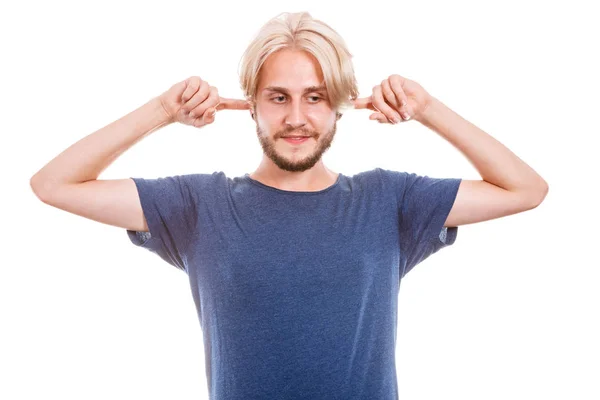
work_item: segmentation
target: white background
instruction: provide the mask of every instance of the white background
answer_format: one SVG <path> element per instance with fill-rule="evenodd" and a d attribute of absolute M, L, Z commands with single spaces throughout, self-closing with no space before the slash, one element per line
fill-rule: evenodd
<path fill-rule="evenodd" d="M 155 255 L 130 243 L 125 230 L 80 217 L 42 203 L 28 185 L 32 175 L 70 145 L 131 111 L 190 75 L 197 75 L 217 87 L 222 97 L 241 97 L 237 68 L 242 52 L 263 23 L 283 11 L 308 11 L 343 35 L 352 54 L 361 97 L 369 96 L 373 87 L 395 72 L 419 83 L 431 94 L 504 144 L 539 173 L 551 186 L 545 201 L 533 210 L 499 219 L 459 227 L 457 242 L 421 263 L 401 281 L 396 362 L 400 399 L 600 399 L 599 288 L 597 187 L 598 84 L 598 18 L 584 2 L 373 1 L 330 5 L 324 1 L 220 2 L 185 1 L 151 2 L 118 0 L 97 2 L 35 1 L 2 5 L 0 29 L 3 53 L 1 80 L 2 90 L 2 226 L 0 282 L 0 399 L 207 399 L 202 335 L 186 275 Z M 223 171 L 230 177 L 254 171 L 262 155 L 248 111 L 219 111 L 215 123 L 201 130 L 176 124 L 153 133 L 117 159 L 99 178 L 114 179 Z M 331 170 L 349 175 L 377 167 L 439 177 L 481 178 L 471 163 L 442 137 L 413 120 L 393 126 L 369 120 L 370 110 L 353 110 L 340 119 L 336 139 L 323 159 Z"/>

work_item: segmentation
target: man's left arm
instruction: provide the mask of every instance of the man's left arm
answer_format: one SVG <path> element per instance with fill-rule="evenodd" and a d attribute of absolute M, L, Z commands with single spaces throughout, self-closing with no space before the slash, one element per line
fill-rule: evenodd
<path fill-rule="evenodd" d="M 426 108 L 415 119 L 440 135 L 460 151 L 478 171 L 483 180 L 462 180 L 455 201 L 444 226 L 456 226 L 493 219 L 529 210 L 538 206 L 546 196 L 549 187 L 546 181 L 527 164 L 499 141 L 459 115 L 433 96 Z"/>
<path fill-rule="evenodd" d="M 416 82 L 395 74 L 373 87 L 373 94 L 366 98 L 352 100 L 356 109 L 369 109 L 375 112 L 369 118 L 383 123 L 404 123 L 412 119 L 416 120 L 436 132 L 460 151 L 479 172 L 483 180 L 462 180 L 453 205 L 444 226 L 451 227 L 489 220 L 529 210 L 538 206 L 544 199 L 548 191 L 548 183 L 528 165 L 500 142 L 456 113 L 426 91 Z"/>

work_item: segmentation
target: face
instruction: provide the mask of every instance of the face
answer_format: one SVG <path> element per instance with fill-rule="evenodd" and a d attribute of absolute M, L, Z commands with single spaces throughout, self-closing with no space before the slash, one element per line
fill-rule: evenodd
<path fill-rule="evenodd" d="M 324 85 L 322 73 L 319 63 L 311 54 L 303 51 L 286 49 L 274 53 L 269 56 L 261 69 L 256 96 L 256 101 L 254 118 L 257 126 L 257 135 L 265 156 L 281 169 L 286 171 L 299 172 L 312 168 L 331 145 L 336 131 L 336 112 L 331 108 Z M 295 144 L 282 138 L 289 135 L 310 136 L 306 140 Z"/>

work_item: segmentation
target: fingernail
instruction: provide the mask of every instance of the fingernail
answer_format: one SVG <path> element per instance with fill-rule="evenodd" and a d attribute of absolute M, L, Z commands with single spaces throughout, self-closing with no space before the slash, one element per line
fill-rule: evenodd
<path fill-rule="evenodd" d="M 395 115 L 392 119 L 392 121 L 396 124 L 400 122 L 400 119 L 397 117 Z"/>
<path fill-rule="evenodd" d="M 410 115 L 408 113 L 404 113 L 404 114 L 403 116 L 404 120 L 408 120 L 410 119 Z"/>

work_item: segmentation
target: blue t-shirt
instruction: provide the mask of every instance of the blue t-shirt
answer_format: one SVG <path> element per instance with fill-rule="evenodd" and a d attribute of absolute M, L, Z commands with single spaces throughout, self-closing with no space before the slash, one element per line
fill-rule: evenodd
<path fill-rule="evenodd" d="M 395 358 L 398 295 L 401 278 L 417 264 L 440 249 L 455 242 L 458 228 L 443 226 L 455 199 L 461 179 L 442 179 L 377 168 L 350 176 L 339 174 L 337 181 L 328 188 L 313 192 L 287 191 L 268 186 L 245 175 L 231 178 L 222 173 L 180 175 L 154 179 L 134 178 L 150 232 L 126 231 L 132 243 L 150 250 L 187 274 L 203 334 L 207 383 L 211 400 L 296 399 L 392 400 L 398 398 Z"/>

